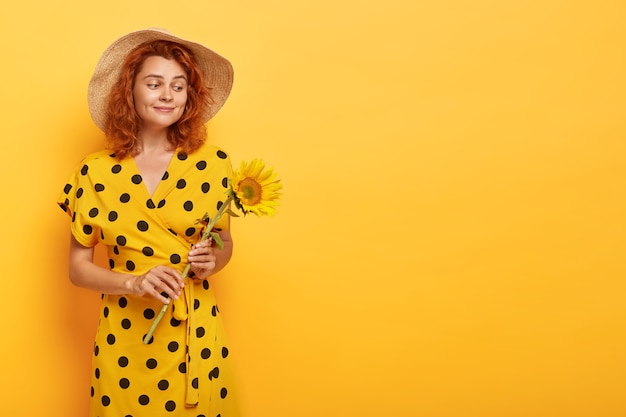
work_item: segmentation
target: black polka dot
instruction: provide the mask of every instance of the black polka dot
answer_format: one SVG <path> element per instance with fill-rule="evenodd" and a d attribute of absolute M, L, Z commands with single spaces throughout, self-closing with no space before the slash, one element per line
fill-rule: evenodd
<path fill-rule="evenodd" d="M 95 191 L 98 192 L 104 191 L 105 187 L 103 184 L 97 183 L 94 187 Z"/>
<path fill-rule="evenodd" d="M 100 377 L 100 370 L 99 368 L 95 368 L 94 374 L 96 379 L 99 379 Z"/>
<path fill-rule="evenodd" d="M 197 163 L 196 166 L 198 170 L 202 170 L 206 169 L 207 165 L 206 161 L 202 160 Z"/>
<path fill-rule="evenodd" d="M 187 211 L 192 211 L 193 209 L 193 202 L 188 200 L 183 205 L 184 209 Z"/>
<path fill-rule="evenodd" d="M 198 309 L 200 306 L 200 300 L 198 299 L 194 299 L 194 310 L 198 310 Z"/>
<path fill-rule="evenodd" d="M 158 383 L 158 388 L 163 391 L 168 389 L 169 387 L 169 382 L 166 380 L 160 380 Z"/>
<path fill-rule="evenodd" d="M 185 231 L 185 235 L 189 237 L 193 236 L 196 230 L 194 227 L 190 227 Z"/>
<path fill-rule="evenodd" d="M 168 231 L 174 235 L 175 236 L 177 236 L 177 234 L 173 229 L 169 228 L 168 227 Z"/>
<path fill-rule="evenodd" d="M 76 196 L 77 198 L 81 198 L 84 192 L 83 188 L 81 187 L 77 189 Z"/>
<path fill-rule="evenodd" d="M 130 200 L 130 195 L 127 193 L 123 193 L 120 197 L 120 202 L 125 203 L 129 202 Z"/>
<path fill-rule="evenodd" d="M 135 269 L 135 265 L 133 261 L 132 260 L 128 260 L 127 262 L 126 260 L 126 269 L 129 271 L 134 271 Z"/>
<path fill-rule="evenodd" d="M 125 308 L 127 305 L 128 304 L 128 300 L 124 297 L 123 296 L 119 298 L 118 304 L 121 308 Z"/>
<path fill-rule="evenodd" d="M 201 355 L 202 359 L 207 359 L 211 356 L 211 352 L 209 348 L 205 348 L 201 351 Z"/>
<path fill-rule="evenodd" d="M 129 362 L 127 357 L 123 356 L 121 356 L 118 360 L 118 365 L 121 367 L 127 367 Z"/>
<path fill-rule="evenodd" d="M 93 231 L 93 230 L 92 226 L 88 225 L 84 225 L 83 227 L 83 231 L 86 235 L 90 235 Z"/>
<path fill-rule="evenodd" d="M 109 265 L 111 270 L 114 269 L 115 265 L 115 263 L 113 259 L 109 259 Z"/>
<path fill-rule="evenodd" d="M 158 363 L 156 359 L 152 358 L 151 358 L 146 361 L 146 367 L 149 369 L 154 369 L 157 367 Z"/>
<path fill-rule="evenodd" d="M 165 172 L 162 177 L 162 180 L 167 180 L 169 178 L 169 174 L 168 171 L 165 171 Z"/>
<path fill-rule="evenodd" d="M 161 199 L 163 200 L 160 200 L 157 206 L 157 208 L 161 208 L 166 204 L 166 200 L 165 199 Z"/>
<path fill-rule="evenodd" d="M 147 396 L 149 395 L 142 394 L 138 399 L 139 404 L 143 405 L 147 405 L 150 401 L 150 398 Z"/>
<path fill-rule="evenodd" d="M 122 166 L 120 164 L 116 164 L 111 168 L 111 172 L 115 174 L 120 173 L 122 169 Z"/>
<path fill-rule="evenodd" d="M 228 356 L 229 352 L 227 348 L 225 347 L 223 347 L 222 350 L 222 357 L 225 358 Z"/>
<path fill-rule="evenodd" d="M 185 372 L 186 374 L 186 364 L 187 363 L 184 362 L 180 363 L 180 364 L 178 368 L 179 372 L 184 374 Z"/>
<path fill-rule="evenodd" d="M 174 401 L 170 400 L 166 402 L 165 407 L 166 411 L 171 412 L 175 410 L 176 408 L 176 404 Z"/>
<path fill-rule="evenodd" d="M 170 262 L 173 264 L 177 264 L 181 262 L 181 258 L 180 255 L 176 254 L 172 254 L 170 257 Z"/>
<path fill-rule="evenodd" d="M 217 316 L 218 309 L 217 311 L 217 306 L 213 305 L 215 306 L 212 306 L 211 312 L 212 316 Z"/>
<path fill-rule="evenodd" d="M 130 385 L 130 381 L 126 378 L 121 378 L 119 382 L 119 386 L 123 389 L 127 389 Z"/>
<path fill-rule="evenodd" d="M 118 236 L 116 239 L 117 244 L 120 246 L 125 246 L 127 242 L 126 238 L 123 236 Z"/>
<path fill-rule="evenodd" d="M 186 181 L 183 179 L 179 179 L 177 182 L 176 188 L 178 189 L 182 189 L 186 187 Z"/>
<path fill-rule="evenodd" d="M 218 150 L 217 152 L 217 156 L 221 159 L 225 159 L 227 158 L 227 154 L 221 150 Z"/>
<path fill-rule="evenodd" d="M 87 165 L 83 165 L 83 166 L 80 171 L 83 176 L 87 175 L 89 167 Z"/>
<path fill-rule="evenodd" d="M 94 355 L 97 356 L 98 356 L 99 352 L 99 347 L 100 346 L 96 345 L 94 347 Z"/>
<path fill-rule="evenodd" d="M 92 385 L 91 390 L 91 396 L 93 399 L 95 392 L 94 388 Z"/>
<path fill-rule="evenodd" d="M 205 334 L 206 333 L 204 327 L 198 327 L 196 330 L 196 337 L 198 338 L 202 338 Z"/>
<path fill-rule="evenodd" d="M 170 325 L 173 327 L 178 327 L 181 323 L 181 321 L 174 318 L 173 317 L 170 321 Z"/>
<path fill-rule="evenodd" d="M 218 201 L 216 205 L 217 210 L 219 210 L 224 203 L 222 201 Z"/>
<path fill-rule="evenodd" d="M 227 390 L 224 386 L 220 391 L 220 396 L 222 399 L 226 398 L 227 394 Z"/>
<path fill-rule="evenodd" d="M 71 184 L 66 184 L 64 188 L 64 192 L 65 194 L 69 194 L 70 190 L 71 192 L 72 186 Z"/>
<path fill-rule="evenodd" d="M 116 246 L 114 246 L 113 251 L 116 255 L 119 255 L 120 251 L 119 253 L 119 248 L 116 244 Z"/>
<path fill-rule="evenodd" d="M 143 220 L 140 220 L 137 224 L 138 231 L 139 230 L 144 232 L 148 230 L 149 226 L 147 222 Z"/>
<path fill-rule="evenodd" d="M 154 254 L 154 250 L 150 247 L 145 247 L 142 249 L 142 253 L 146 256 L 153 256 Z"/>
<path fill-rule="evenodd" d="M 198 389 L 198 387 L 199 381 L 197 377 L 192 380 L 192 387 L 196 389 Z"/>
<path fill-rule="evenodd" d="M 222 185 L 224 188 L 228 188 L 228 184 L 229 182 L 227 177 L 224 177 L 222 180 Z"/>
<path fill-rule="evenodd" d="M 147 308 L 149 309 L 145 309 L 143 313 L 144 317 L 149 320 L 155 317 L 155 312 L 153 309 Z"/>
<path fill-rule="evenodd" d="M 220 372 L 218 367 L 215 367 L 209 374 L 209 378 L 210 380 L 219 378 L 219 372 Z"/>
<path fill-rule="evenodd" d="M 121 323 L 122 328 L 127 329 L 129 329 L 131 327 L 131 323 L 129 319 L 126 318 L 122 320 Z"/>
<path fill-rule="evenodd" d="M 181 152 L 177 154 L 177 158 L 182 161 L 187 159 L 188 155 L 186 153 L 182 152 Z"/>
<path fill-rule="evenodd" d="M 106 407 L 107 406 L 109 406 L 111 401 L 109 397 L 105 395 L 103 395 L 101 401 L 102 401 L 102 405 Z"/>
<path fill-rule="evenodd" d="M 210 189 L 210 184 L 208 182 L 204 182 L 201 186 L 201 189 L 203 193 L 208 193 Z"/>
<path fill-rule="evenodd" d="M 202 283 L 203 288 L 206 290 L 208 290 L 210 286 L 210 285 L 208 280 L 204 280 Z"/>
<path fill-rule="evenodd" d="M 113 345 L 115 343 L 116 339 L 114 335 L 112 334 L 108 334 L 107 337 L 107 342 L 109 345 Z"/>
<path fill-rule="evenodd" d="M 105 318 L 107 318 L 109 314 L 109 307 L 107 306 L 105 306 L 103 310 L 103 314 Z"/>
<path fill-rule="evenodd" d="M 151 336 L 149 340 L 148 340 L 146 344 L 152 344 L 154 341 L 154 336 Z M 146 339 L 147 335 L 148 334 L 144 334 L 144 335 L 141 339 L 143 342 Z"/>
<path fill-rule="evenodd" d="M 109 221 L 114 222 L 118 217 L 118 213 L 115 211 L 110 211 L 108 217 Z"/>
<path fill-rule="evenodd" d="M 173 341 L 168 344 L 168 350 L 171 352 L 175 352 L 178 350 L 179 346 L 178 342 L 174 341 Z"/>
<path fill-rule="evenodd" d="M 147 200 L 146 205 L 149 209 L 153 209 L 157 207 L 156 206 L 151 198 Z"/>
<path fill-rule="evenodd" d="M 142 175 L 136 174 L 132 176 L 131 181 L 135 184 L 140 184 L 142 181 L 142 177 L 140 176 Z"/>
<path fill-rule="evenodd" d="M 93 218 L 97 216 L 99 212 L 98 208 L 92 208 L 91 210 L 90 208 L 89 214 L 88 212 L 89 217 Z"/>

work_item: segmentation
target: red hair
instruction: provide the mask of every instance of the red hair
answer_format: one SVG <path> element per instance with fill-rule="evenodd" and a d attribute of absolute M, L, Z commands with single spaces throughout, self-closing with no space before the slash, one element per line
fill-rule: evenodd
<path fill-rule="evenodd" d="M 167 139 L 175 148 L 180 147 L 183 152 L 190 153 L 199 148 L 206 139 L 206 129 L 203 119 L 203 115 L 207 106 L 212 102 L 209 88 L 205 85 L 203 72 L 197 63 L 191 51 L 179 43 L 162 40 L 143 42 L 128 54 L 121 69 L 120 79 L 112 88 L 109 95 L 106 120 L 104 130 L 110 146 L 118 160 L 136 154 L 139 150 L 137 137 L 140 123 L 140 119 L 135 110 L 132 94 L 136 75 L 140 70 L 147 57 L 157 56 L 176 61 L 184 70 L 188 78 L 188 88 L 186 108 L 180 119 L 168 128 Z"/>

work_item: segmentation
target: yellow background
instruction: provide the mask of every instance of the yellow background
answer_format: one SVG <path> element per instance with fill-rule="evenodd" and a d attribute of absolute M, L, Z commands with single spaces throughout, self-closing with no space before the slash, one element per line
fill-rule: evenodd
<path fill-rule="evenodd" d="M 68 219 L 54 203 L 67 178 L 84 155 L 103 146 L 102 136 L 89 119 L 86 100 L 87 82 L 100 55 L 110 42 L 128 31 L 156 26 L 207 44 L 232 60 L 237 75 L 231 99 L 209 126 L 211 141 L 227 149 L 235 162 L 261 156 L 280 173 L 285 192 L 277 217 L 234 219 L 235 256 L 216 283 L 237 369 L 246 417 L 378 416 L 473 417 L 622 417 L 626 415 L 625 191 L 626 159 L 626 4 L 621 0 L 440 0 L 386 0 L 218 1 L 110 0 L 21 1 L 3 5 L 0 29 L 0 79 L 2 287 L 0 306 L 0 416 L 86 416 L 90 378 L 90 357 L 100 295 L 71 286 L 67 278 Z"/>

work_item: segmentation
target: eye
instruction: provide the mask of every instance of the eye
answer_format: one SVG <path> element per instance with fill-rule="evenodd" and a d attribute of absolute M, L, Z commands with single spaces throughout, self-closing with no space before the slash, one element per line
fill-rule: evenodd
<path fill-rule="evenodd" d="M 153 89 L 155 89 L 159 87 L 159 84 L 157 83 L 149 83 L 147 84 L 148 88 Z"/>
<path fill-rule="evenodd" d="M 178 85 L 176 85 L 173 87 L 174 91 L 180 92 L 184 90 L 184 86 Z"/>

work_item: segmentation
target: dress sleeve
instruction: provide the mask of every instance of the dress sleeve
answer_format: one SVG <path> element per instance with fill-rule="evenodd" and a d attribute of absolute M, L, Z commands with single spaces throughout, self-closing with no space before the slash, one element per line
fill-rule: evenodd
<path fill-rule="evenodd" d="M 57 203 L 61 209 L 65 211 L 71 218 L 71 230 L 72 234 L 79 243 L 86 247 L 94 247 L 98 242 L 98 237 L 101 233 L 99 227 L 94 223 L 90 221 L 89 211 L 90 209 L 89 200 L 93 199 L 93 188 L 89 174 L 87 163 L 83 161 L 82 165 L 69 179 L 58 199 Z"/>

